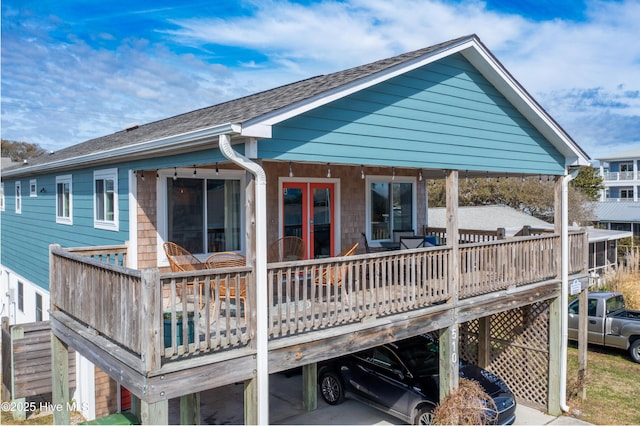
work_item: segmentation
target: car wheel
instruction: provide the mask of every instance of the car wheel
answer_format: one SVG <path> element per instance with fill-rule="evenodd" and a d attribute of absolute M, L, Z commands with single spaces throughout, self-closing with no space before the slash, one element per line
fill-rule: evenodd
<path fill-rule="evenodd" d="M 341 403 L 345 400 L 344 391 L 344 387 L 341 378 L 335 373 L 331 371 L 328 371 L 321 374 L 320 380 L 321 392 L 323 398 L 329 405 L 336 405 Z"/>
<path fill-rule="evenodd" d="M 640 338 L 634 341 L 631 345 L 629 349 L 629 354 L 630 352 L 631 357 L 636 363 L 640 363 Z"/>
<path fill-rule="evenodd" d="M 420 408 L 418 413 L 414 421 L 414 425 L 431 425 L 433 421 L 433 407 L 424 406 Z"/>

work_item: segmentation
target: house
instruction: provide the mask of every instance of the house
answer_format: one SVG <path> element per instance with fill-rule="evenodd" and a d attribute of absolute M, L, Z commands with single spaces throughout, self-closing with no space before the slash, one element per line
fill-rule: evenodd
<path fill-rule="evenodd" d="M 184 420 L 199 423 L 200 391 L 238 382 L 245 382 L 245 423 L 268 423 L 268 374 L 302 366 L 306 385 L 301 393 L 306 409 L 316 407 L 316 363 L 350 352 L 426 332 L 439 332 L 442 363 L 440 377 L 443 396 L 457 385 L 458 359 L 463 355 L 507 377 L 521 400 L 557 413 L 563 403 L 562 332 L 558 307 L 563 303 L 567 280 L 587 277 L 585 234 L 568 235 L 561 215 L 569 168 L 588 165 L 589 157 L 508 72 L 474 34 L 354 68 L 320 76 L 90 140 L 3 172 L 2 181 L 7 192 L 2 219 L 2 285 L 14 293 L 15 321 L 32 321 L 38 312 L 51 322 L 53 356 L 62 361 L 70 348 L 133 393 L 133 409 L 144 423 L 167 423 L 168 399 L 181 397 Z M 547 175 L 555 179 L 556 217 L 553 234 L 468 247 L 458 238 L 457 185 L 460 170 L 469 176 Z M 427 222 L 427 180 L 446 179 L 448 222 L 439 247 L 365 253 L 364 247 L 385 247 L 399 230 L 419 233 Z M 240 252 L 247 258 L 244 266 L 172 271 L 162 245 L 174 241 L 203 261 L 216 252 Z M 287 235 L 303 240 L 305 258 L 291 261 L 266 257 L 270 244 Z M 63 362 L 54 381 L 54 402 L 62 403 L 70 398 Z M 468 270 L 466 259 L 482 254 L 483 262 Z M 498 343 L 490 332 L 497 324 L 502 328 Z M 54 421 L 68 424 L 65 412 L 58 412 Z M 541 267 L 523 269 L 524 257 Z M 356 253 L 341 256 L 358 242 Z"/>
<path fill-rule="evenodd" d="M 516 209 L 503 205 L 483 205 L 485 206 L 458 207 L 458 222 L 460 229 L 465 229 L 491 231 L 501 230 L 501 237 L 510 238 L 523 233 L 523 229 L 529 235 L 553 232 L 553 225 Z M 585 228 L 587 234 L 589 259 L 588 270 L 591 275 L 602 275 L 611 268 L 615 268 L 618 263 L 617 248 L 619 240 L 631 237 L 631 232 L 610 230 L 589 227 Z M 445 208 L 428 208 L 427 226 L 431 228 L 445 228 L 445 217 Z M 580 227 L 570 226 L 569 232 L 580 232 Z"/>
<path fill-rule="evenodd" d="M 638 172 L 638 164 L 640 160 L 640 149 L 636 148 L 598 159 L 600 163 L 600 174 L 603 179 L 604 190 L 601 191 L 599 202 L 595 206 L 596 220 L 599 225 L 607 229 L 632 232 L 634 236 L 640 236 L 640 205 L 639 201 L 640 187 L 640 176 Z"/>

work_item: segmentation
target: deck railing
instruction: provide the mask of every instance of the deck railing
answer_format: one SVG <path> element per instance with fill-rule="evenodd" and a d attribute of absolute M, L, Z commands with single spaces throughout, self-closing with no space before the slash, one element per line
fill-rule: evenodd
<path fill-rule="evenodd" d="M 273 338 L 340 325 L 411 310 L 446 301 L 450 296 L 448 273 L 451 248 L 431 248 L 388 252 L 327 259 L 272 264 L 268 265 L 269 323 L 269 335 Z"/>
<path fill-rule="evenodd" d="M 137 354 L 156 354 L 161 363 L 186 356 L 248 345 L 255 329 L 255 315 L 251 311 L 255 294 L 250 285 L 254 281 L 253 268 L 249 266 L 196 271 L 161 273 L 156 269 L 138 271 L 93 258 L 96 250 L 66 250 L 51 247 L 51 296 L 53 311 L 61 311 L 85 324 L 99 334 Z M 450 246 L 430 247 L 333 258 L 268 264 L 266 283 L 256 283 L 268 287 L 268 331 L 271 340 L 415 310 L 450 301 L 453 292 L 450 268 L 453 252 Z M 542 235 L 461 245 L 459 249 L 459 284 L 458 295 L 461 299 L 555 278 L 560 272 L 556 254 L 560 236 Z M 584 233 L 570 235 L 570 274 L 586 270 L 586 239 Z M 116 259 L 112 253 L 104 259 Z"/>

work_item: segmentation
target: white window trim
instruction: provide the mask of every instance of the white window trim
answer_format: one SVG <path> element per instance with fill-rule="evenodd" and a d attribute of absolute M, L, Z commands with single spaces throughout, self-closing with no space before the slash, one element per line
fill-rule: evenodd
<path fill-rule="evenodd" d="M 30 197 L 34 198 L 37 197 L 37 179 L 31 179 L 29 185 L 30 193 Z"/>
<path fill-rule="evenodd" d="M 111 168 L 113 169 L 95 170 L 93 178 L 93 199 L 94 221 L 94 227 L 97 229 L 101 229 L 113 231 L 119 231 L 119 218 L 118 195 L 118 168 Z M 114 217 L 113 221 L 105 220 L 98 220 L 97 217 L 98 212 L 96 207 L 97 195 L 95 189 L 96 180 L 103 180 L 105 179 L 112 179 L 114 182 Z"/>
<path fill-rule="evenodd" d="M 5 199 L 4 186 L 4 182 L 0 182 L 0 211 L 5 211 Z"/>
<path fill-rule="evenodd" d="M 365 233 L 369 242 L 387 241 L 389 240 L 373 240 L 370 234 L 371 212 L 371 194 L 370 187 L 372 183 L 412 183 L 412 227 L 416 233 L 417 224 L 417 180 L 415 177 L 407 176 L 380 176 L 374 175 L 372 176 L 366 176 L 365 181 L 365 207 L 366 211 L 365 218 L 365 227 L 366 231 Z M 391 234 L 391 239 L 393 238 L 393 234 Z"/>
<path fill-rule="evenodd" d="M 73 194 L 72 179 L 72 175 L 62 175 L 56 177 L 56 208 L 55 212 L 56 216 L 56 223 L 68 225 L 73 225 Z M 69 183 L 69 217 L 58 216 L 58 197 L 58 183 Z"/>
<path fill-rule="evenodd" d="M 22 206 L 21 185 L 21 181 L 16 181 L 15 184 L 15 213 L 17 214 L 21 214 L 22 212 Z"/>
<path fill-rule="evenodd" d="M 158 231 L 157 246 L 158 267 L 168 267 L 169 263 L 164 252 L 163 245 L 167 240 L 168 228 L 166 212 L 167 206 L 167 190 L 166 179 L 175 175 L 178 178 L 193 178 L 194 168 L 176 168 L 157 171 L 156 192 L 157 190 L 157 227 Z M 197 174 L 195 178 L 204 179 L 234 179 L 240 181 L 241 193 L 241 206 L 245 206 L 245 201 L 246 173 L 241 170 L 231 170 L 221 169 L 217 172 L 209 169 L 197 169 Z M 241 235 L 245 235 L 245 209 L 241 208 Z M 194 254 L 194 255 L 204 261 L 209 254 Z M 240 243 L 241 244 L 240 251 L 245 251 L 245 241 L 242 237 Z"/>

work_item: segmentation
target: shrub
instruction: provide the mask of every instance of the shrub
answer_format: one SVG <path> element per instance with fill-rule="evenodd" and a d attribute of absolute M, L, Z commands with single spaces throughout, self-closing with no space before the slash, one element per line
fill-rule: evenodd
<path fill-rule="evenodd" d="M 435 408 L 434 413 L 433 424 L 450 425 L 480 425 L 496 423 L 497 418 L 497 410 L 493 399 L 487 394 L 479 383 L 473 380 L 460 378 L 458 388 L 454 390 Z M 493 413 L 489 417 L 488 413 Z"/>

